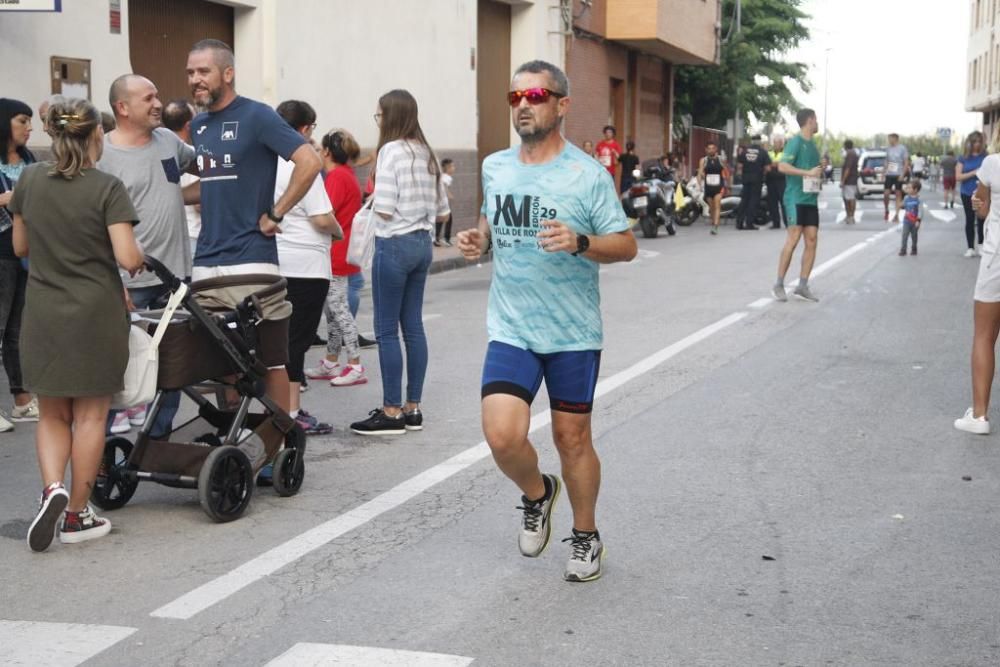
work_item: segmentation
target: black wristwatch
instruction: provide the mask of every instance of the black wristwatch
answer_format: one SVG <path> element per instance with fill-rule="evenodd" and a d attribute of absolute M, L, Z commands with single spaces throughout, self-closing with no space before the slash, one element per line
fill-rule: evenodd
<path fill-rule="evenodd" d="M 581 234 L 577 234 L 577 243 L 578 247 L 576 252 L 572 253 L 572 256 L 577 256 L 587 252 L 590 246 L 590 240 L 588 236 Z"/>
<path fill-rule="evenodd" d="M 275 215 L 273 205 L 267 209 L 266 214 L 270 220 L 279 225 L 283 220 L 284 215 L 279 217 Z"/>

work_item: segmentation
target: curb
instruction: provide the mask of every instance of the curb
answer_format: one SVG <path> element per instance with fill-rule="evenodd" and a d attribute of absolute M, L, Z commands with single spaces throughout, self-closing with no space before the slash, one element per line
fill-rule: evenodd
<path fill-rule="evenodd" d="M 440 273 L 467 268 L 476 265 L 462 256 L 456 256 L 432 261 L 429 271 L 430 274 Z M 493 255 L 490 253 L 481 258 L 480 263 L 485 264 L 491 262 Z"/>

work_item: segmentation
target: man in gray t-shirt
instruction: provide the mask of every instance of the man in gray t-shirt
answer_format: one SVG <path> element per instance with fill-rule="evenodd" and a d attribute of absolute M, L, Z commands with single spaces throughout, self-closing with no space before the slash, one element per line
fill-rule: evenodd
<path fill-rule="evenodd" d="M 102 156 L 96 165 L 100 170 L 118 177 L 124 183 L 139 220 L 134 232 L 146 255 L 160 260 L 171 272 L 182 278 L 190 276 L 192 263 L 180 176 L 194 159 L 195 151 L 169 130 L 161 127 L 162 107 L 155 84 L 141 76 L 130 74 L 115 79 L 108 96 L 117 122 L 117 128 L 105 136 Z M 124 278 L 133 307 L 142 309 L 152 306 L 169 291 L 151 271 Z M 165 395 L 150 434 L 158 439 L 169 435 L 180 401 L 180 393 L 172 392 Z M 125 433 L 145 420 L 145 407 L 136 407 L 124 412 L 111 412 L 107 429 L 112 433 Z"/>
<path fill-rule="evenodd" d="M 140 220 L 136 228 L 136 237 L 146 254 L 159 260 L 176 275 L 183 278 L 191 274 L 191 259 L 183 197 L 180 183 L 181 175 L 194 159 L 194 149 L 180 140 L 174 133 L 160 126 L 162 107 L 155 87 L 149 80 L 137 75 L 124 75 L 112 84 L 110 98 L 118 127 L 105 137 L 103 154 L 97 166 L 103 171 L 114 175 L 123 181 Z M 142 308 L 149 305 L 166 292 L 153 272 L 145 272 L 125 281 L 136 307 Z"/>
<path fill-rule="evenodd" d="M 889 221 L 889 203 L 890 193 L 895 193 L 895 212 L 894 219 L 897 218 L 902 207 L 903 195 L 903 185 L 910 170 L 909 161 L 909 154 L 907 148 L 899 143 L 899 138 L 898 134 L 893 133 L 888 135 L 889 145 L 886 149 L 884 195 L 885 220 Z"/>

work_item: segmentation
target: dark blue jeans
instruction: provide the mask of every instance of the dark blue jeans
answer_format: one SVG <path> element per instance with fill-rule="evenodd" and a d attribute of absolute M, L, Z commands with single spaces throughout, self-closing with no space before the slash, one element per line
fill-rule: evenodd
<path fill-rule="evenodd" d="M 432 242 L 430 232 L 419 231 L 408 234 L 389 238 L 376 238 L 372 274 L 375 332 L 378 343 L 384 406 L 399 407 L 403 405 L 401 388 L 403 363 L 399 334 L 401 328 L 407 355 L 407 400 L 415 403 L 421 400 L 428 359 L 427 343 L 422 320 L 423 299 L 427 276 L 432 260 Z"/>
<path fill-rule="evenodd" d="M 348 276 L 348 302 L 351 315 L 356 318 L 360 303 L 360 293 L 365 285 L 365 281 L 363 273 L 359 272 Z"/>
<path fill-rule="evenodd" d="M 167 437 L 172 430 L 173 421 L 179 409 L 181 397 L 180 392 L 174 391 L 165 393 L 161 402 L 159 411 L 150 432 L 151 438 L 160 439 Z M 157 304 L 168 292 L 167 286 L 161 285 L 129 289 L 129 294 L 135 307 L 140 310 L 155 308 Z M 109 414 L 106 429 L 106 433 L 110 434 L 110 427 L 118 411 L 112 410 Z"/>

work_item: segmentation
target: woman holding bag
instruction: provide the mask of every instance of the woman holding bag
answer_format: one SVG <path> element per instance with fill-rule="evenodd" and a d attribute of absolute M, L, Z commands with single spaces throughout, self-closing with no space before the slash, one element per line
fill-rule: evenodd
<path fill-rule="evenodd" d="M 47 118 L 54 162 L 35 163 L 24 170 L 8 208 L 14 214 L 13 243 L 17 256 L 31 258 L 21 336 L 21 362 L 26 387 L 38 395 L 40 419 L 35 440 L 44 487 L 39 510 L 27 533 L 30 549 L 41 552 L 51 544 L 58 523 L 60 542 L 75 543 L 101 537 L 111 531 L 110 522 L 95 515 L 88 503 L 103 452 L 106 420 L 112 395 L 121 390 L 128 357 L 129 322 L 118 265 L 132 273 L 139 271 L 144 259 L 132 232 L 138 218 L 121 181 L 94 168 L 102 153 L 104 135 L 98 110 L 86 100 L 71 99 L 51 105 Z M 68 494 L 63 484 L 67 463 L 72 463 L 72 491 Z M 80 353 L 79 334 L 86 331 L 90 353 Z"/>
<path fill-rule="evenodd" d="M 432 235 L 436 221 L 445 221 L 450 211 L 439 164 L 420 127 L 416 99 L 406 90 L 394 90 L 380 97 L 375 118 L 380 127 L 373 198 L 376 240 L 372 271 L 375 326 L 383 388 L 383 406 L 372 411 L 367 419 L 351 424 L 352 431 L 362 435 L 402 434 L 409 430 L 421 430 L 423 421 L 420 404 L 428 357 L 427 344 L 422 319 L 424 290 L 432 258 Z M 401 328 L 406 346 L 407 394 L 404 406 L 401 387 L 403 360 L 399 337 Z"/>

